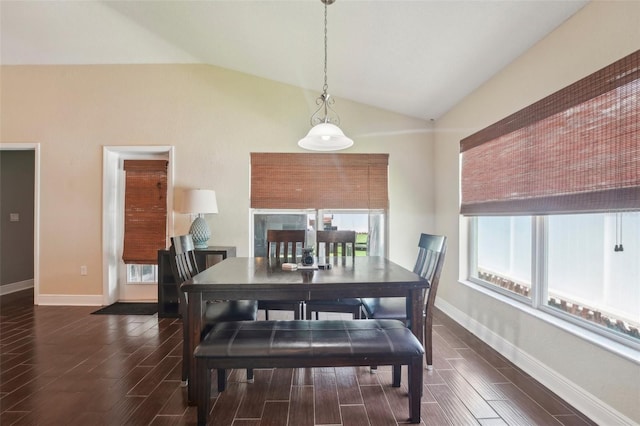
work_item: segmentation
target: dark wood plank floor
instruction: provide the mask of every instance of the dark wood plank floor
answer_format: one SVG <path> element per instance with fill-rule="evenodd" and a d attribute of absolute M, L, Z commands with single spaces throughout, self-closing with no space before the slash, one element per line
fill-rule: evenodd
<path fill-rule="evenodd" d="M 178 319 L 160 319 L 155 316 L 125 316 L 91 315 L 94 307 L 68 307 L 32 306 L 32 291 L 3 296 L 0 305 L 0 425 L 173 425 L 196 424 L 196 409 L 185 403 L 185 388 L 180 387 L 180 356 L 181 326 Z M 380 367 L 376 375 L 364 368 L 339 368 L 255 370 L 255 383 L 246 383 L 245 371 L 232 371 L 227 390 L 220 394 L 215 393 L 210 424 L 239 426 L 274 425 L 386 425 L 405 424 L 408 417 L 406 387 L 392 388 L 390 368 Z M 434 331 L 434 370 L 425 374 L 422 419 L 423 425 L 594 425 L 588 419 L 507 361 L 501 356 L 440 312 L 436 312 Z"/>

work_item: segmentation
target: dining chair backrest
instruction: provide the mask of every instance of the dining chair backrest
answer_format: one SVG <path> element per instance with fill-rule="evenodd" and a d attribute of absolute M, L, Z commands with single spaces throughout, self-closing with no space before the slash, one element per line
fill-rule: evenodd
<path fill-rule="evenodd" d="M 433 307 L 446 252 L 446 237 L 439 235 L 432 235 L 422 233 L 418 244 L 419 250 L 416 262 L 414 267 L 413 272 L 428 280 L 430 284 L 428 294 L 425 300 L 425 309 L 428 313 Z"/>
<path fill-rule="evenodd" d="M 430 281 L 434 278 L 439 258 L 446 248 L 446 237 L 437 235 L 424 234 L 421 234 L 418 246 L 419 250 L 413 272 Z"/>
<path fill-rule="evenodd" d="M 349 230 L 329 230 L 327 231 L 317 231 L 316 238 L 316 253 L 319 257 L 321 252 L 320 249 L 322 242 L 325 246 L 325 256 L 339 256 L 346 257 L 350 254 L 355 257 L 356 232 Z"/>
<path fill-rule="evenodd" d="M 180 285 L 184 282 L 190 279 L 199 272 L 195 256 L 195 247 L 191 234 L 171 237 L 170 258 L 171 269 L 177 286 L 177 290 L 179 297 L 179 308 L 182 313 L 186 307 L 186 296 L 180 289 Z"/>
<path fill-rule="evenodd" d="M 294 262 L 297 255 L 298 245 L 300 249 L 300 253 L 304 246 L 305 242 L 306 230 L 267 230 L 267 256 L 270 257 L 290 259 L 291 258 Z"/>

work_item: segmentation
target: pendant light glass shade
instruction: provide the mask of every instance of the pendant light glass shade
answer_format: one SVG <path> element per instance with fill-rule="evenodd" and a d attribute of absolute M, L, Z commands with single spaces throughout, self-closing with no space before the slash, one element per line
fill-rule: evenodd
<path fill-rule="evenodd" d="M 341 129 L 336 125 L 329 123 L 320 123 L 311 128 L 307 135 L 297 143 L 299 146 L 304 149 L 316 151 L 333 151 L 345 149 L 350 147 L 354 144 L 353 140 L 345 136 Z"/>

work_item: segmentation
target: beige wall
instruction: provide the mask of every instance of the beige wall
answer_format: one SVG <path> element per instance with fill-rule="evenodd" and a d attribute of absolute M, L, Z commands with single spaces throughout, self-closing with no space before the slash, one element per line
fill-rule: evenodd
<path fill-rule="evenodd" d="M 1 69 L 1 101 L 2 123 L 0 142 L 41 143 L 40 264 L 40 295 L 102 295 L 102 146 L 124 145 L 175 145 L 175 189 L 197 187 L 216 189 L 220 214 L 208 217 L 213 234 L 211 244 L 236 246 L 239 257 L 249 255 L 249 153 L 261 151 L 298 152 L 297 141 L 306 134 L 317 95 L 297 88 L 206 65 L 118 65 L 112 66 L 8 66 Z M 390 153 L 390 258 L 406 266 L 413 266 L 419 232 L 433 232 L 433 146 L 429 123 L 338 99 L 335 106 L 342 119 L 342 128 L 356 143 L 348 152 Z M 176 214 L 175 233 L 186 233 L 191 222 L 188 216 Z M 89 275 L 79 276 L 80 265 L 87 265 Z"/>
<path fill-rule="evenodd" d="M 580 397 L 595 397 L 628 419 L 640 423 L 640 366 L 510 306 L 458 282 L 459 278 L 465 278 L 466 236 L 464 219 L 459 233 L 459 140 L 619 59 L 640 48 L 640 2 L 634 1 L 610 2 L 596 1 L 589 4 L 564 24 L 459 104 L 436 124 L 436 230 L 450 237 L 450 246 L 439 292 L 442 301 L 466 315 L 465 321 L 485 333 L 484 338 L 510 344 L 520 349 L 515 355 L 527 360 L 552 376 L 557 372 L 571 383 L 577 385 L 575 402 L 580 404 Z M 595 407 L 579 407 L 588 412 Z"/>

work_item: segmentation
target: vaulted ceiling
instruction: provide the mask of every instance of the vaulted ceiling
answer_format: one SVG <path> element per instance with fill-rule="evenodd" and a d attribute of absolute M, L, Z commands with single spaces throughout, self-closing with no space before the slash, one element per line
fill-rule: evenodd
<path fill-rule="evenodd" d="M 0 5 L 0 59 L 2 64 L 86 64 L 197 63 L 210 64 L 317 91 L 322 91 L 324 58 L 324 4 L 319 0 L 306 0 L 108 1 L 20 1 L 1 0 Z M 586 4 L 588 0 L 412 0 L 338 0 L 328 7 L 328 91 L 336 98 L 349 99 L 421 119 L 437 119 L 463 98 L 543 38 Z"/>

